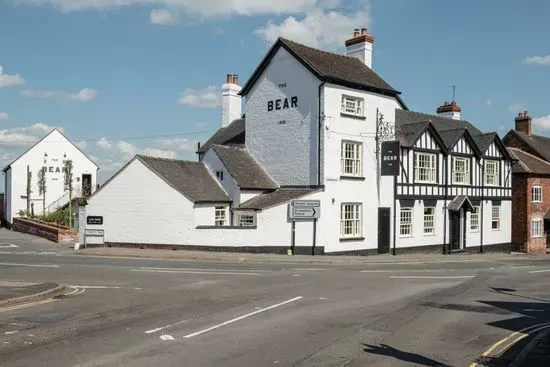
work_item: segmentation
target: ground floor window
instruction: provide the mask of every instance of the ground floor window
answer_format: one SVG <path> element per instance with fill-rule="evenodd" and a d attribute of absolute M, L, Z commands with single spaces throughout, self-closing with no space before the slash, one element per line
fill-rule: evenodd
<path fill-rule="evenodd" d="M 362 204 L 346 203 L 341 204 L 341 238 L 347 238 L 362 237 Z"/>
<path fill-rule="evenodd" d="M 542 237 L 543 235 L 543 223 L 541 219 L 535 219 L 531 221 L 531 237 Z"/>
<path fill-rule="evenodd" d="M 225 226 L 227 221 L 227 217 L 226 213 L 227 211 L 227 207 L 225 206 L 216 206 L 215 209 L 215 225 L 218 226 Z"/>
<path fill-rule="evenodd" d="M 237 213 L 237 220 L 236 222 L 238 226 L 247 227 L 251 227 L 256 226 L 256 213 L 252 212 L 241 212 Z"/>
<path fill-rule="evenodd" d="M 404 237 L 411 236 L 412 236 L 412 208 L 401 208 L 400 215 L 400 235 Z"/>
<path fill-rule="evenodd" d="M 435 207 L 425 207 L 424 210 L 424 234 L 427 235 L 431 235 L 435 234 Z"/>
<path fill-rule="evenodd" d="M 470 214 L 470 229 L 472 232 L 476 232 L 479 231 L 479 218 L 480 208 L 479 206 L 475 206 L 472 210 Z"/>
<path fill-rule="evenodd" d="M 497 206 L 493 205 L 492 208 L 492 229 L 495 230 L 500 230 L 500 218 L 501 210 L 500 206 Z"/>

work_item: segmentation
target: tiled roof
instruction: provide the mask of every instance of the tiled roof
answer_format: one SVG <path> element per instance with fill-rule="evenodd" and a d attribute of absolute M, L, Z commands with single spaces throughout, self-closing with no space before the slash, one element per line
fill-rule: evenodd
<path fill-rule="evenodd" d="M 517 159 L 518 163 L 512 166 L 513 173 L 528 173 L 550 175 L 550 164 L 542 159 L 517 148 L 507 148 L 512 158 Z"/>
<path fill-rule="evenodd" d="M 205 153 L 212 145 L 217 144 L 223 145 L 230 144 L 245 144 L 245 118 L 234 120 L 229 126 L 220 128 L 209 140 L 198 149 L 197 153 Z"/>
<path fill-rule="evenodd" d="M 448 210 L 451 211 L 459 211 L 464 205 L 468 206 L 466 207 L 471 210 L 473 207 L 472 203 L 470 201 L 467 196 L 461 195 L 459 195 L 454 198 L 448 206 Z"/>
<path fill-rule="evenodd" d="M 231 199 L 214 178 L 204 164 L 197 162 L 169 159 L 160 158 L 138 155 L 136 158 L 138 159 L 176 190 L 193 202 L 231 202 Z"/>
<path fill-rule="evenodd" d="M 241 189 L 261 189 L 270 190 L 280 188 L 277 184 L 246 150 L 244 146 L 235 146 L 213 145 L 212 148 L 218 156 L 231 175 L 235 180 Z"/>
<path fill-rule="evenodd" d="M 550 138 L 548 137 L 537 135 L 529 135 L 523 132 L 520 132 L 515 130 L 511 130 L 506 136 L 504 140 L 510 135 L 515 135 L 517 136 L 528 145 L 539 155 L 546 160 L 550 162 Z"/>
<path fill-rule="evenodd" d="M 291 201 L 319 191 L 321 189 L 306 189 L 286 188 L 282 188 L 275 191 L 267 193 L 261 194 L 241 204 L 239 208 L 242 209 L 255 209 L 260 210 L 265 209 L 289 202 Z"/>
<path fill-rule="evenodd" d="M 461 129 L 467 128 L 471 135 L 478 135 L 482 133 L 469 122 L 464 120 L 456 120 L 449 118 L 406 110 L 396 109 L 395 113 L 396 124 L 399 129 L 403 127 L 404 125 L 430 121 L 434 127 L 438 132 Z"/>
<path fill-rule="evenodd" d="M 473 138 L 481 152 L 485 152 L 494 141 L 497 134 L 493 132 L 489 132 L 491 133 L 480 134 L 475 136 L 473 136 Z"/>

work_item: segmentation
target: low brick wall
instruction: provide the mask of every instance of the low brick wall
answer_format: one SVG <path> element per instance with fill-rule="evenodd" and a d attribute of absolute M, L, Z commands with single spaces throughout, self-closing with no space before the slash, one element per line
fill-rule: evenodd
<path fill-rule="evenodd" d="M 18 218 L 13 218 L 12 230 L 19 232 L 26 233 L 42 237 L 59 244 L 68 245 L 74 245 L 78 240 L 78 231 L 64 227 L 52 225 L 35 221 Z"/>

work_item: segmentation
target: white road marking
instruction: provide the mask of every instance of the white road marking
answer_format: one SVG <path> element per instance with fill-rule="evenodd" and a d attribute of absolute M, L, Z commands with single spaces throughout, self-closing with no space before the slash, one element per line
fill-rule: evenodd
<path fill-rule="evenodd" d="M 320 271 L 330 269 L 328 268 L 294 268 L 291 270 L 300 271 Z"/>
<path fill-rule="evenodd" d="M 70 285 L 68 286 L 72 288 L 91 289 L 121 289 L 121 287 L 117 286 L 101 286 L 83 285 Z"/>
<path fill-rule="evenodd" d="M 453 269 L 435 269 L 429 270 L 425 269 L 419 270 L 413 270 L 415 269 L 408 270 L 402 269 L 404 270 L 397 269 L 395 270 L 363 270 L 359 272 L 362 273 L 415 273 L 436 272 L 444 272 L 457 271 Z"/>
<path fill-rule="evenodd" d="M 185 274 L 190 274 L 213 275 L 245 275 L 256 276 L 261 275 L 258 273 L 247 273 L 241 272 L 243 273 L 233 272 L 218 272 L 202 271 L 198 271 L 172 270 L 159 270 L 137 269 L 130 269 L 130 271 L 139 272 L 149 272 L 162 273 Z"/>
<path fill-rule="evenodd" d="M 48 265 L 30 264 L 11 263 L 0 263 L 0 266 L 14 266 L 29 267 L 33 267 L 52 268 L 60 268 L 60 266 L 58 265 Z"/>
<path fill-rule="evenodd" d="M 9 331 L 4 333 L 5 335 L 9 335 L 14 334 L 20 332 L 17 330 L 13 330 L 15 331 Z"/>
<path fill-rule="evenodd" d="M 172 324 L 171 324 L 157 328 L 151 330 L 145 331 L 145 334 L 148 334 L 155 333 L 162 330 L 175 326 L 176 326 L 187 322 L 191 320 L 182 320 L 182 321 Z"/>
<path fill-rule="evenodd" d="M 296 301 L 300 300 L 304 297 L 299 296 L 277 304 L 261 309 L 255 311 L 235 318 L 202 330 L 184 336 L 184 338 L 191 338 L 208 332 L 219 328 L 239 321 L 244 319 L 273 309 Z"/>
<path fill-rule="evenodd" d="M 546 269 L 548 270 L 543 270 L 529 271 L 529 274 L 541 273 L 550 272 L 550 269 Z"/>
<path fill-rule="evenodd" d="M 0 309 L 0 313 L 7 312 L 24 308 L 26 308 L 49 303 L 54 302 L 57 300 L 55 299 L 48 299 L 46 300 L 40 301 L 32 303 L 18 305 L 10 307 L 2 308 Z"/>
<path fill-rule="evenodd" d="M 299 274 L 294 274 L 293 277 L 301 277 L 301 275 Z"/>
<path fill-rule="evenodd" d="M 176 339 L 173 336 L 169 335 L 161 335 L 160 338 L 161 340 L 166 341 L 172 341 Z"/>
<path fill-rule="evenodd" d="M 475 278 L 475 276 L 390 276 L 391 279 L 468 279 Z"/>
<path fill-rule="evenodd" d="M 1 246 L 0 244 L 0 248 L 17 248 L 20 246 L 13 244 L 2 244 Z"/>
<path fill-rule="evenodd" d="M 220 272 L 266 272 L 271 273 L 274 271 L 267 269 L 248 269 L 250 268 L 244 269 L 222 269 L 202 268 L 198 268 L 176 267 L 168 267 L 170 268 L 162 267 L 139 267 L 139 269 L 148 270 L 169 270 L 192 271 L 197 271 Z"/>

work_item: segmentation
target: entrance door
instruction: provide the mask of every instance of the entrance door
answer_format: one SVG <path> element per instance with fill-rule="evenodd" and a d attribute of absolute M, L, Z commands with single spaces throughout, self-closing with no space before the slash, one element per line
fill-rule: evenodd
<path fill-rule="evenodd" d="M 91 196 L 92 192 L 92 178 L 91 174 L 83 174 L 82 177 L 82 195 L 83 197 L 87 197 Z"/>
<path fill-rule="evenodd" d="M 460 212 L 451 212 L 450 215 L 450 250 L 461 250 L 461 217 Z"/>
<path fill-rule="evenodd" d="M 386 254 L 390 252 L 390 215 L 391 211 L 390 208 L 379 208 L 378 211 L 378 254 Z"/>

